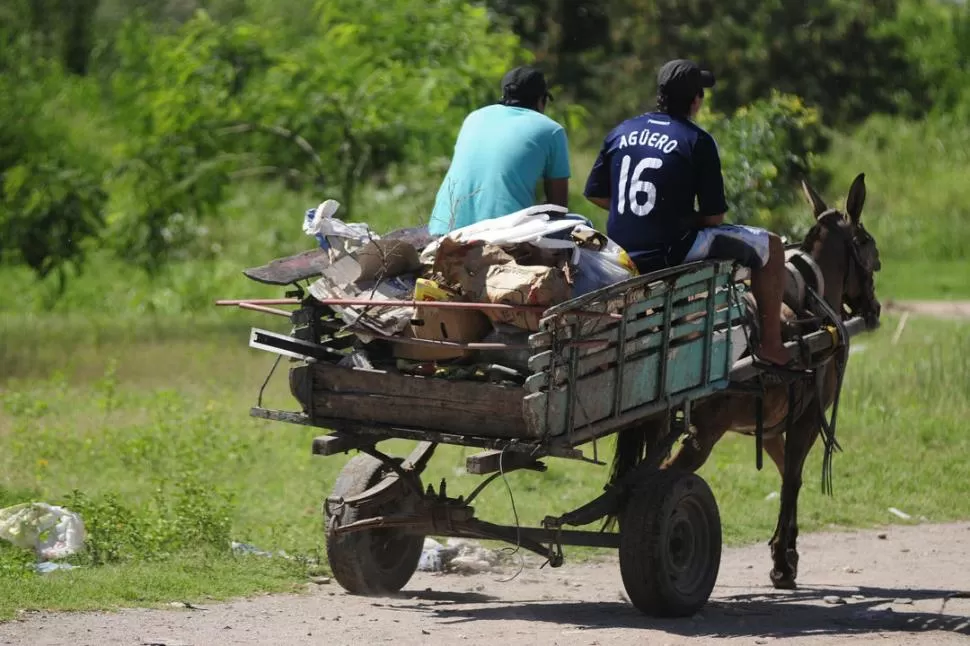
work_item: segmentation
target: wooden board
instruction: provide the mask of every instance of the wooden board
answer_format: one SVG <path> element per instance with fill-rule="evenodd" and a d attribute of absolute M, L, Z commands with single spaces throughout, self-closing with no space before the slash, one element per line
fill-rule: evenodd
<path fill-rule="evenodd" d="M 656 352 L 629 361 L 624 365 L 622 383 L 617 379 L 617 370 L 607 370 L 578 379 L 575 383 L 560 386 L 551 390 L 527 395 L 524 402 L 526 421 L 531 428 L 530 434 L 538 436 L 561 436 L 572 428 L 578 429 L 657 400 L 660 395 L 661 371 L 661 354 Z M 704 338 L 692 340 L 670 350 L 666 377 L 666 393 L 675 394 L 703 385 L 703 358 Z M 730 368 L 729 345 L 726 333 L 720 333 L 713 346 L 707 382 L 725 381 Z M 621 393 L 619 410 L 615 410 L 614 393 L 618 387 Z"/>
<path fill-rule="evenodd" d="M 310 408 L 308 376 L 313 370 L 312 412 L 314 417 L 347 419 L 363 423 L 376 423 L 486 437 L 528 438 L 522 412 L 524 389 L 493 384 L 419 377 L 389 372 L 342 367 L 324 363 L 291 368 L 290 377 L 291 391 L 309 413 Z"/>

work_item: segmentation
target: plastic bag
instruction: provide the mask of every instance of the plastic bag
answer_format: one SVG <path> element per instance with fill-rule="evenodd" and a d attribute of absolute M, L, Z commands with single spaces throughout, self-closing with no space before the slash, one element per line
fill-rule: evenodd
<path fill-rule="evenodd" d="M 577 247 L 572 263 L 575 267 L 574 275 L 573 298 L 622 281 L 639 274 L 635 264 L 623 248 L 607 237 L 599 234 L 600 239 L 605 241 L 600 249 Z M 591 232 L 596 233 L 592 228 L 582 227 L 576 229 L 587 229 Z"/>
<path fill-rule="evenodd" d="M 488 219 L 454 230 L 432 242 L 422 251 L 421 260 L 426 264 L 432 264 L 439 245 L 445 237 L 457 242 L 480 241 L 496 245 L 510 244 L 520 242 L 531 242 L 540 244 L 551 236 L 566 235 L 573 227 L 588 223 L 588 219 L 576 214 L 570 214 L 565 207 L 547 204 L 530 207 L 504 216 Z"/>
<path fill-rule="evenodd" d="M 0 510 L 0 537 L 23 549 L 33 549 L 42 560 L 62 558 L 73 554 L 82 548 L 85 540 L 85 530 L 83 522 L 79 515 L 64 508 L 37 502 L 17 505 Z"/>
<path fill-rule="evenodd" d="M 332 198 L 323 202 L 314 209 L 310 209 L 306 212 L 303 227 L 303 231 L 308 235 L 314 236 L 322 249 L 328 249 L 334 244 L 328 237 L 343 238 L 363 243 L 380 237 L 372 232 L 367 224 L 359 223 L 346 223 L 334 217 L 341 204 Z"/>

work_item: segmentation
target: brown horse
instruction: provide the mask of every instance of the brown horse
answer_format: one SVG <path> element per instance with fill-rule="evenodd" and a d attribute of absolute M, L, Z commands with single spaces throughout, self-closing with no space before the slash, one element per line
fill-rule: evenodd
<path fill-rule="evenodd" d="M 796 378 L 787 383 L 766 384 L 761 392 L 741 393 L 727 391 L 694 404 L 691 415 L 692 428 L 678 452 L 661 466 L 695 472 L 705 463 L 715 445 L 728 430 L 753 435 L 757 425 L 758 397 L 763 398 L 761 407 L 764 448 L 776 465 L 782 477 L 780 512 L 775 532 L 770 542 L 773 565 L 770 576 L 775 588 L 794 588 L 797 575 L 797 503 L 805 460 L 823 428 L 825 411 L 830 407 L 841 383 L 835 361 L 829 361 L 813 379 Z M 873 274 L 881 268 L 875 240 L 862 227 L 861 216 L 866 194 L 864 175 L 860 174 L 853 182 L 848 195 L 845 213 L 828 208 L 820 196 L 804 181 L 802 187 L 814 213 L 815 223 L 800 246 L 800 251 L 812 259 L 823 277 L 820 294 L 833 312 L 840 316 L 862 316 L 870 330 L 879 324 L 880 305 L 874 293 Z M 642 461 L 659 442 L 659 423 L 622 431 L 618 438 L 613 474 L 614 481 Z M 793 313 L 786 306 L 784 316 L 789 321 Z"/>

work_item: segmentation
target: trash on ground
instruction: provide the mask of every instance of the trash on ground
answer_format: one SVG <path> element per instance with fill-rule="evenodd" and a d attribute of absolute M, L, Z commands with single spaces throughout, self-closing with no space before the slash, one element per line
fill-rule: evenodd
<path fill-rule="evenodd" d="M 483 547 L 477 542 L 465 539 L 448 539 L 446 546 L 431 538 L 426 538 L 418 567 L 419 571 L 473 574 L 491 571 L 497 565 L 502 561 L 502 554 L 496 550 L 490 550 Z"/>
<path fill-rule="evenodd" d="M 79 568 L 79 566 L 72 565 L 68 563 L 58 563 L 47 561 L 43 562 L 37 563 L 34 568 L 37 573 L 45 574 L 57 571 L 67 571 Z"/>
<path fill-rule="evenodd" d="M 39 560 L 43 561 L 62 558 L 76 553 L 83 547 L 86 537 L 84 523 L 79 515 L 62 507 L 40 502 L 18 504 L 0 510 L 0 537 L 21 548 L 34 550 Z"/>
<path fill-rule="evenodd" d="M 267 557 L 279 557 L 287 559 L 293 558 L 283 550 L 279 550 L 275 553 L 269 552 L 247 543 L 232 541 L 230 545 L 232 552 L 238 555 L 249 555 Z"/>
<path fill-rule="evenodd" d="M 912 516 L 894 507 L 891 507 L 887 510 L 894 515 L 904 520 L 911 520 Z"/>

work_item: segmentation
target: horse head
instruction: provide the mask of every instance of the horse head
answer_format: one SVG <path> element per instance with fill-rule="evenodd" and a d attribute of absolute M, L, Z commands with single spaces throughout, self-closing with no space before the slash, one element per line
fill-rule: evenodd
<path fill-rule="evenodd" d="M 853 182 L 847 196 L 845 212 L 828 207 L 825 202 L 807 182 L 802 181 L 802 188 L 815 216 L 815 223 L 802 244 L 801 249 L 812 257 L 821 269 L 825 280 L 824 297 L 836 311 L 862 317 L 869 329 L 878 328 L 881 306 L 875 294 L 874 275 L 881 267 L 876 241 L 864 228 L 861 218 L 866 197 L 865 176 L 860 173 Z"/>

